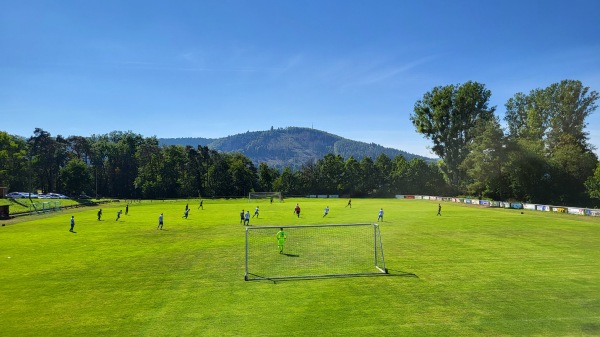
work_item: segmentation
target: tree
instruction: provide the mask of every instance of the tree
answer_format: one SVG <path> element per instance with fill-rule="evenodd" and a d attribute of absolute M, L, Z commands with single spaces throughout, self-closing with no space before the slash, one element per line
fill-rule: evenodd
<path fill-rule="evenodd" d="M 375 159 L 374 165 L 376 172 L 376 190 L 377 188 L 376 194 L 380 196 L 389 196 L 391 192 L 391 180 L 393 167 L 392 160 L 388 156 L 382 153 Z"/>
<path fill-rule="evenodd" d="M 219 153 L 215 153 L 212 157 L 213 163 L 209 168 L 208 173 L 208 191 L 211 196 L 229 196 L 234 189 L 231 175 L 229 171 L 230 167 L 228 161 L 223 154 Z"/>
<path fill-rule="evenodd" d="M 590 198 L 596 199 L 600 199 L 600 162 L 597 162 L 596 167 L 592 176 L 588 177 L 585 183 L 586 191 L 588 194 Z"/>
<path fill-rule="evenodd" d="M 289 166 L 286 166 L 279 177 L 275 179 L 273 187 L 274 191 L 279 191 L 286 195 L 293 195 L 298 193 L 298 177 L 297 173 L 293 172 Z"/>
<path fill-rule="evenodd" d="M 359 190 L 359 184 L 361 180 L 361 169 L 360 164 L 352 155 L 344 163 L 344 176 L 342 179 L 343 194 L 344 193 L 351 195 L 356 195 Z"/>
<path fill-rule="evenodd" d="M 585 184 L 588 178 L 593 175 L 598 159 L 593 152 L 582 149 L 580 145 L 572 143 L 570 144 L 566 143 L 554 149 L 553 153 L 548 159 L 551 168 L 552 198 L 552 202 L 556 204 L 567 205 L 584 205 L 588 203 L 588 197 Z"/>
<path fill-rule="evenodd" d="M 302 165 L 300 169 L 297 173 L 297 187 L 296 192 L 306 194 L 316 194 L 320 192 L 321 186 L 322 181 L 321 172 L 315 160 L 311 159 L 306 162 Z"/>
<path fill-rule="evenodd" d="M 584 130 L 586 126 L 585 119 L 598 107 L 595 103 L 599 96 L 598 92 L 590 91 L 589 87 L 584 87 L 580 81 L 570 80 L 564 80 L 560 82 L 552 84 L 546 88 L 532 90 L 529 95 L 518 93 L 506 103 L 506 110 L 505 119 L 508 125 L 509 135 L 513 138 L 520 138 L 544 143 L 548 151 L 552 152 L 556 147 L 566 143 L 574 143 L 586 150 L 592 149 L 588 143 L 588 133 Z"/>
<path fill-rule="evenodd" d="M 162 189 L 163 187 L 165 197 L 180 197 L 185 196 L 181 194 L 182 180 L 185 175 L 184 173 L 187 161 L 187 154 L 184 147 L 180 145 L 172 145 L 161 148 L 164 162 L 160 174 L 162 181 Z"/>
<path fill-rule="evenodd" d="M 140 164 L 138 168 L 138 173 L 134 181 L 135 188 L 141 191 L 142 196 L 145 198 L 157 198 L 164 197 L 164 190 L 162 182 L 162 177 L 161 173 L 163 170 L 164 161 L 162 152 L 155 137 L 154 138 L 146 139 L 139 145 L 135 155 L 136 159 Z"/>
<path fill-rule="evenodd" d="M 537 168 L 544 167 L 538 174 L 543 174 L 544 178 L 541 184 L 544 188 L 536 194 L 529 194 L 530 200 L 545 200 L 552 203 L 586 203 L 585 184 L 586 180 L 593 172 L 597 159 L 596 155 L 592 152 L 593 146 L 588 143 L 588 134 L 585 130 L 587 117 L 597 108 L 596 102 L 599 96 L 596 91 L 591 91 L 579 81 L 565 80 L 552 84 L 546 88 L 533 90 L 527 95 L 519 92 L 505 104 L 507 109 L 505 120 L 507 121 L 510 139 L 519 143 L 526 152 L 533 148 L 537 153 L 534 162 L 512 161 L 512 165 L 519 163 L 532 170 L 532 163 L 538 163 Z M 531 180 L 516 184 L 518 175 L 513 175 L 513 186 L 526 186 Z M 527 171 L 517 167 L 512 167 L 519 172 Z M 532 156 L 531 152 L 524 157 Z"/>
<path fill-rule="evenodd" d="M 64 192 L 65 190 L 68 194 L 77 196 L 81 193 L 86 193 L 90 192 L 92 179 L 88 167 L 84 161 L 78 158 L 75 158 L 68 161 L 66 165 L 61 169 L 60 174 Z"/>
<path fill-rule="evenodd" d="M 507 157 L 506 140 L 497 117 L 487 121 L 483 121 L 477 126 L 478 132 L 472 143 L 468 145 L 469 149 L 469 153 L 461 165 L 467 174 L 468 178 L 466 187 L 469 194 L 477 196 L 485 196 L 490 198 L 502 200 L 510 196 L 506 187 L 504 163 L 505 164 Z"/>
<path fill-rule="evenodd" d="M 343 189 L 344 169 L 344 160 L 340 155 L 336 155 L 329 153 L 317 161 L 317 168 L 319 172 L 319 175 L 322 179 L 318 189 L 310 193 L 337 194 Z"/>
<path fill-rule="evenodd" d="M 370 157 L 364 157 L 360 162 L 361 175 L 358 186 L 358 190 L 365 195 L 370 195 L 376 192 L 378 185 L 378 177 L 377 170 L 373 161 Z"/>
<path fill-rule="evenodd" d="M 34 129 L 34 136 L 30 137 L 28 141 L 30 150 L 31 178 L 36 179 L 31 182 L 33 188 L 36 186 L 41 188 L 43 192 L 47 192 L 58 191 L 58 176 L 60 168 L 60 148 L 61 144 L 48 132 L 40 128 Z"/>
<path fill-rule="evenodd" d="M 480 121 L 490 120 L 494 115 L 495 107 L 488 108 L 491 92 L 482 84 L 470 81 L 462 85 L 451 85 L 436 87 L 430 92 L 424 94 L 423 99 L 416 102 L 414 108 L 414 113 L 410 118 L 417 131 L 433 142 L 432 151 L 444 160 L 442 168 L 447 175 L 452 185 L 457 186 L 462 182 L 465 172 L 458 167 L 462 162 L 469 152 L 467 145 L 475 138 L 474 126 Z"/>
<path fill-rule="evenodd" d="M 279 171 L 273 168 L 270 168 L 265 162 L 260 162 L 258 170 L 258 179 L 260 190 L 265 192 L 274 191 L 274 184 L 275 180 L 279 177 Z"/>
<path fill-rule="evenodd" d="M 252 191 L 257 184 L 257 176 L 256 169 L 252 161 L 241 153 L 237 152 L 226 156 L 227 159 L 228 157 L 229 167 L 228 171 L 231 177 L 232 187 L 233 189 L 226 195 L 243 196 L 247 196 L 250 191 Z"/>
<path fill-rule="evenodd" d="M 508 143 L 507 152 L 506 172 L 511 196 L 516 200 L 534 203 L 550 203 L 551 199 L 550 187 L 551 185 L 551 169 L 549 164 L 543 154 L 543 149 L 538 142 L 524 139 L 518 139 L 517 141 Z"/>
<path fill-rule="evenodd" d="M 113 131 L 107 135 L 106 160 L 105 165 L 107 184 L 107 194 L 112 196 L 119 197 L 132 198 L 136 196 L 135 178 L 138 176 L 138 164 L 135 155 L 139 146 L 144 140 L 143 136 L 129 132 L 123 132 Z"/>
<path fill-rule="evenodd" d="M 19 190 L 26 190 L 28 185 L 28 166 L 27 153 L 28 151 L 27 144 L 23 138 L 11 135 L 0 130 L 0 186 L 5 186 L 14 191 Z"/>

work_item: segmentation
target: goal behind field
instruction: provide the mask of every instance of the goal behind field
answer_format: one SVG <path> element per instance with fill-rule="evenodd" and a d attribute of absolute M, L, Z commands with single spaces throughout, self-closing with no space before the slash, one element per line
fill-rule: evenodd
<path fill-rule="evenodd" d="M 323 225 L 246 227 L 246 239 L 245 280 L 305 278 L 370 275 L 375 274 L 387 274 L 384 257 L 380 228 L 378 224 L 340 224 L 336 225 Z M 279 252 L 277 235 L 281 227 L 286 236 L 283 254 Z"/>
<path fill-rule="evenodd" d="M 249 192 L 249 201 L 259 199 L 269 199 L 273 198 L 273 200 L 279 200 L 279 202 L 282 198 L 282 196 L 281 192 Z"/>

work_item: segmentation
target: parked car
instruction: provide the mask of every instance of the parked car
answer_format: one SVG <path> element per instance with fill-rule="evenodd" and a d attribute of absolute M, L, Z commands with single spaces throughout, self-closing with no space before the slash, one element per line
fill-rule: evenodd
<path fill-rule="evenodd" d="M 79 199 L 91 199 L 93 198 L 85 194 L 80 194 L 79 197 Z"/>
<path fill-rule="evenodd" d="M 56 199 L 69 199 L 69 197 L 65 195 L 57 193 L 47 193 L 46 196 L 47 198 Z"/>
<path fill-rule="evenodd" d="M 7 194 L 7 198 L 17 199 L 18 198 L 26 198 L 29 196 L 26 193 L 22 192 L 11 192 Z"/>

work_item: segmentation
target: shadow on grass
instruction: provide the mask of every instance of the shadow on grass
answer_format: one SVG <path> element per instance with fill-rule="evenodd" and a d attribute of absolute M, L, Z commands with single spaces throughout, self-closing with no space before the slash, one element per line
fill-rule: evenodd
<path fill-rule="evenodd" d="M 320 275 L 306 276 L 275 277 L 270 277 L 249 273 L 245 280 L 248 281 L 270 281 L 276 284 L 279 282 L 289 281 L 308 280 L 331 279 L 336 278 L 349 278 L 370 277 L 387 276 L 404 277 L 419 278 L 417 274 L 397 270 L 393 270 L 387 269 L 387 273 L 373 273 L 351 274 Z M 247 277 L 252 275 L 252 278 Z"/>
<path fill-rule="evenodd" d="M 387 269 L 389 277 L 390 276 L 411 277 L 416 278 L 420 278 L 416 274 L 403 271 L 390 269 L 389 268 Z"/>

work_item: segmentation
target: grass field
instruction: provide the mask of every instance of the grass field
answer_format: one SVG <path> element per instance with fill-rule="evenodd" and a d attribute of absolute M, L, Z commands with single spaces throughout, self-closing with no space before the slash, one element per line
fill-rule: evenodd
<path fill-rule="evenodd" d="M 104 216 L 101 222 L 96 220 L 97 208 L 78 209 L 2 222 L 7 224 L 0 228 L 0 336 L 483 336 L 600 336 L 600 219 L 562 214 L 482 208 L 443 202 L 442 216 L 436 216 L 438 202 L 388 199 L 354 199 L 352 208 L 345 208 L 346 200 L 286 199 L 284 203 L 261 201 L 250 203 L 246 200 L 204 200 L 204 210 L 198 210 L 198 200 L 189 200 L 191 211 L 188 219 L 182 218 L 186 201 L 145 202 L 130 205 L 128 214 L 115 221 L 117 209 L 125 209 L 123 204 L 102 205 Z M 384 221 L 380 223 L 389 276 L 308 279 L 279 281 L 244 281 L 244 227 L 238 222 L 241 209 L 253 209 L 260 204 L 260 219 L 251 219 L 251 226 L 375 222 L 379 208 L 385 209 Z M 158 214 L 165 214 L 164 230 L 156 230 Z M 297 201 L 302 208 L 301 218 L 294 217 L 293 208 Z M 72 214 L 76 220 L 75 233 L 69 233 L 69 220 Z M 327 204 L 331 209 L 327 218 L 321 217 Z"/>

